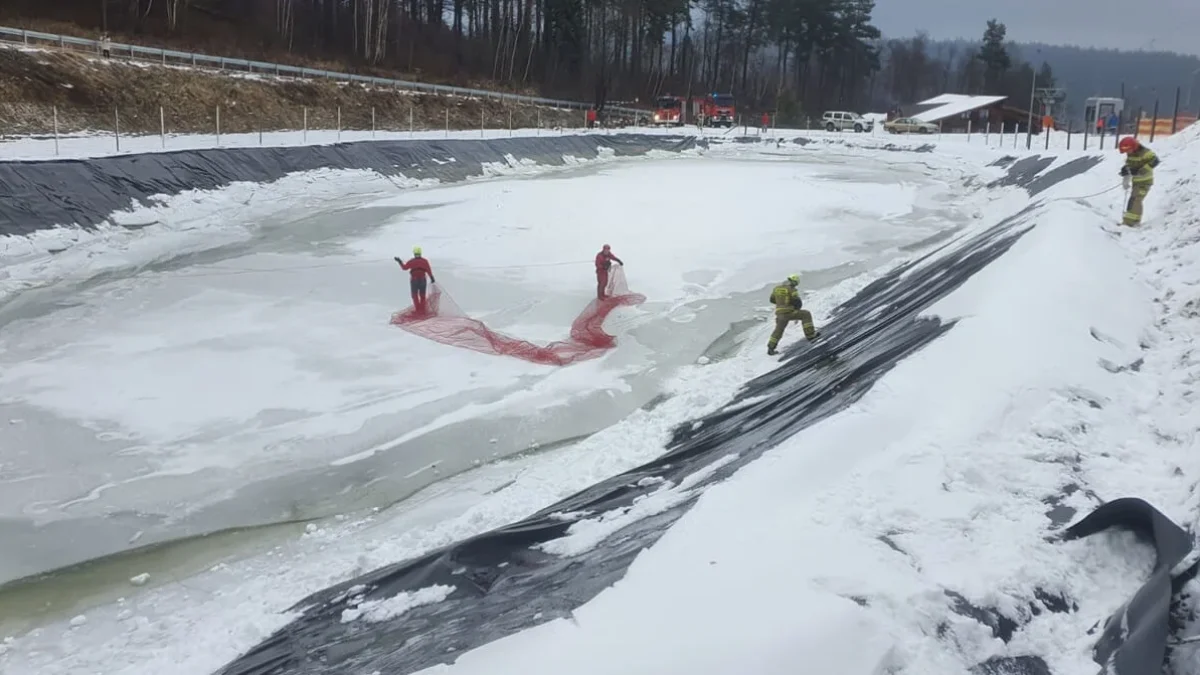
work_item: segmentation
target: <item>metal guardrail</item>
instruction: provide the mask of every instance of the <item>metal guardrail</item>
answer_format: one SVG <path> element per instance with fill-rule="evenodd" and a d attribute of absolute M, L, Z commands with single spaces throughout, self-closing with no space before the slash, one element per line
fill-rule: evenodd
<path fill-rule="evenodd" d="M 584 110 L 591 107 L 590 103 L 562 100 L 477 89 L 368 76 L 250 60 L 222 57 L 114 42 L 109 42 L 109 50 L 114 55 L 145 62 L 238 71 L 256 74 L 314 79 L 329 79 L 345 82 L 353 82 L 408 91 L 418 91 L 438 94 L 511 101 L 535 105 Z M 83 38 L 5 27 L 0 27 L 0 41 L 31 46 L 42 45 L 100 53 L 100 41 Z M 649 111 L 623 107 L 608 106 L 605 110 L 631 114 L 637 116 L 650 115 Z"/>

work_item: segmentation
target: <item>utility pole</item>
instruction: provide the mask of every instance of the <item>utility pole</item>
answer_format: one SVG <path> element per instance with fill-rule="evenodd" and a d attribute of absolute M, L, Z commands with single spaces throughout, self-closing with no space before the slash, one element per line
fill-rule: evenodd
<path fill-rule="evenodd" d="M 107 13 L 108 0 L 100 0 L 101 9 L 102 17 L 102 32 L 107 34 L 108 28 L 108 11 Z"/>
<path fill-rule="evenodd" d="M 1032 129 L 1033 113 L 1037 80 L 1037 69 L 1033 67 L 1031 61 L 1031 81 L 1030 98 L 1027 125 L 1027 150 L 1031 149 L 1032 139 Z M 1036 52 L 1040 57 L 1040 48 Z"/>
<path fill-rule="evenodd" d="M 1031 148 L 1033 111 L 1035 101 L 1036 77 L 1036 71 L 1034 71 L 1031 83 L 1030 98 L 1027 123 L 1027 150 Z"/>

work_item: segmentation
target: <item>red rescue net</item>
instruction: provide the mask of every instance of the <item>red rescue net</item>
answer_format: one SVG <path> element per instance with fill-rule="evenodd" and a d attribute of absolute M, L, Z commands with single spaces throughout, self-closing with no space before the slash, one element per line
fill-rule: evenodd
<path fill-rule="evenodd" d="M 411 333 L 447 345 L 460 347 L 491 355 L 507 355 L 543 365 L 566 365 L 597 357 L 616 345 L 615 337 L 603 331 L 603 322 L 616 307 L 638 305 L 645 301 L 645 295 L 630 293 L 621 267 L 613 266 L 603 300 L 593 299 L 572 322 L 569 340 L 540 345 L 492 330 L 479 320 L 468 317 L 438 285 L 432 285 L 427 300 L 427 311 L 423 313 L 412 307 L 392 315 L 391 323 Z"/>

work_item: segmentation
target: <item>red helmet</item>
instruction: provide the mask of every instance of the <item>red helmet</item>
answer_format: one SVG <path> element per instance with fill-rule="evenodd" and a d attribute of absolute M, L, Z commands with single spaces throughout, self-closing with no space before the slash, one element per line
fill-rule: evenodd
<path fill-rule="evenodd" d="M 1136 150 L 1142 146 L 1139 141 L 1133 137 L 1127 136 L 1121 139 L 1118 144 L 1118 148 L 1119 152 L 1127 154 Z"/>

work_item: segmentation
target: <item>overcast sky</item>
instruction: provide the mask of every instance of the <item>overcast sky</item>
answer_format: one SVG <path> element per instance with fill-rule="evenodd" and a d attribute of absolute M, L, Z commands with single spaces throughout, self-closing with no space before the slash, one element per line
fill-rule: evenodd
<path fill-rule="evenodd" d="M 1130 49 L 1158 49 L 1200 55 L 1200 0 L 1138 0 L 1135 4 L 1125 0 L 1007 0 L 1000 2 L 981 0 L 876 0 L 875 23 L 888 37 L 908 37 L 923 29 L 933 38 L 948 39 L 961 38 L 980 39 L 989 18 L 996 18 L 1007 25 L 1009 39 L 1018 42 L 1035 42 Z M 1130 16 L 1132 7 L 1137 7 L 1137 16 Z"/>

